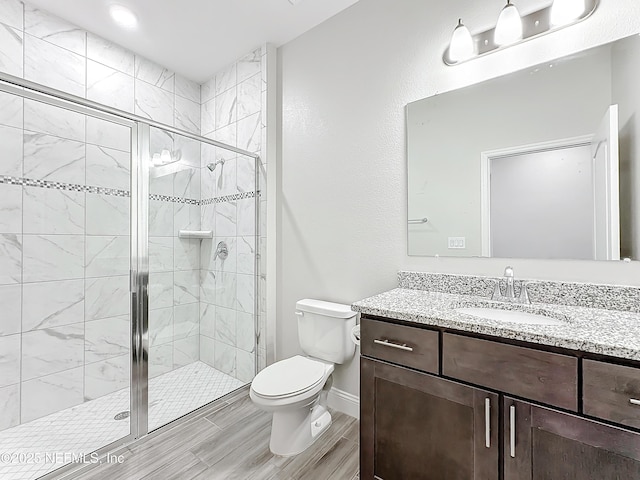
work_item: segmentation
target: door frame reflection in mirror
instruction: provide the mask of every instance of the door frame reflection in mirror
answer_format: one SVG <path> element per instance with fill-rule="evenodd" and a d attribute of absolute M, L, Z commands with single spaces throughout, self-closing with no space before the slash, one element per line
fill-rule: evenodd
<path fill-rule="evenodd" d="M 531 144 L 509 147 L 495 150 L 480 152 L 480 163 L 481 197 L 480 201 L 481 209 L 481 248 L 483 257 L 493 257 L 491 234 L 491 161 L 493 160 L 547 152 L 580 147 L 590 146 L 594 135 L 585 135 L 581 136 Z"/>

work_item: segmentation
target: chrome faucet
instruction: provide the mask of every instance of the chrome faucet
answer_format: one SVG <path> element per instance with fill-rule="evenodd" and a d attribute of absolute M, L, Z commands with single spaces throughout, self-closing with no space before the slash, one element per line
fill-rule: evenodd
<path fill-rule="evenodd" d="M 497 281 L 491 299 L 501 301 L 525 304 L 529 304 L 531 303 L 529 298 L 526 284 L 522 281 L 519 298 L 515 296 L 515 291 L 514 270 L 511 266 L 507 266 L 504 271 L 504 275 L 506 282 L 506 290 L 504 296 L 502 293 L 500 287 L 500 281 Z"/>
<path fill-rule="evenodd" d="M 504 272 L 504 276 L 506 279 L 506 291 L 505 296 L 508 301 L 515 301 L 514 278 L 514 271 L 511 266 L 507 266 Z"/>

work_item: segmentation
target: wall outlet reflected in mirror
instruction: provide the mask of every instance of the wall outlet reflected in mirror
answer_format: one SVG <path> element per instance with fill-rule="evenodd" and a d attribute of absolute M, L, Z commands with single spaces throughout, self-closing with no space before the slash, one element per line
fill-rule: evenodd
<path fill-rule="evenodd" d="M 465 237 L 448 237 L 448 248 L 451 249 L 465 249 L 466 247 L 465 245 L 466 241 Z"/>

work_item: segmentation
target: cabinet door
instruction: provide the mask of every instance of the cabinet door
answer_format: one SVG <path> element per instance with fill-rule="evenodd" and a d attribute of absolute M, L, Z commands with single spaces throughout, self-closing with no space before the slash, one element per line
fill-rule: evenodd
<path fill-rule="evenodd" d="M 497 480 L 499 460 L 498 429 L 499 407 L 497 394 L 466 386 L 423 373 L 361 357 L 361 480 Z"/>
<path fill-rule="evenodd" d="M 509 398 L 504 399 L 504 480 L 625 480 L 640 479 L 640 435 L 626 430 L 585 419 L 566 413 L 532 405 Z"/>

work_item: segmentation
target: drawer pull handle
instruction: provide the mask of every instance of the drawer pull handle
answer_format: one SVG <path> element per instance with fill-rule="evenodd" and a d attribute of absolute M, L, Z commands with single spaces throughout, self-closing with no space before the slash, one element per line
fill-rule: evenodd
<path fill-rule="evenodd" d="M 513 404 L 510 408 L 510 456 L 515 459 L 516 456 L 516 408 Z"/>
<path fill-rule="evenodd" d="M 636 399 L 633 399 L 633 398 L 629 400 L 630 404 L 638 406 L 640 406 L 640 400 Z"/>
<path fill-rule="evenodd" d="M 409 352 L 413 352 L 413 348 L 406 345 L 407 344 L 402 344 L 402 345 L 389 342 L 389 340 L 382 340 L 374 339 L 374 343 L 380 345 L 389 347 Z"/>
<path fill-rule="evenodd" d="M 485 444 L 486 448 L 491 448 L 491 405 L 490 398 L 486 398 L 485 401 Z"/>

